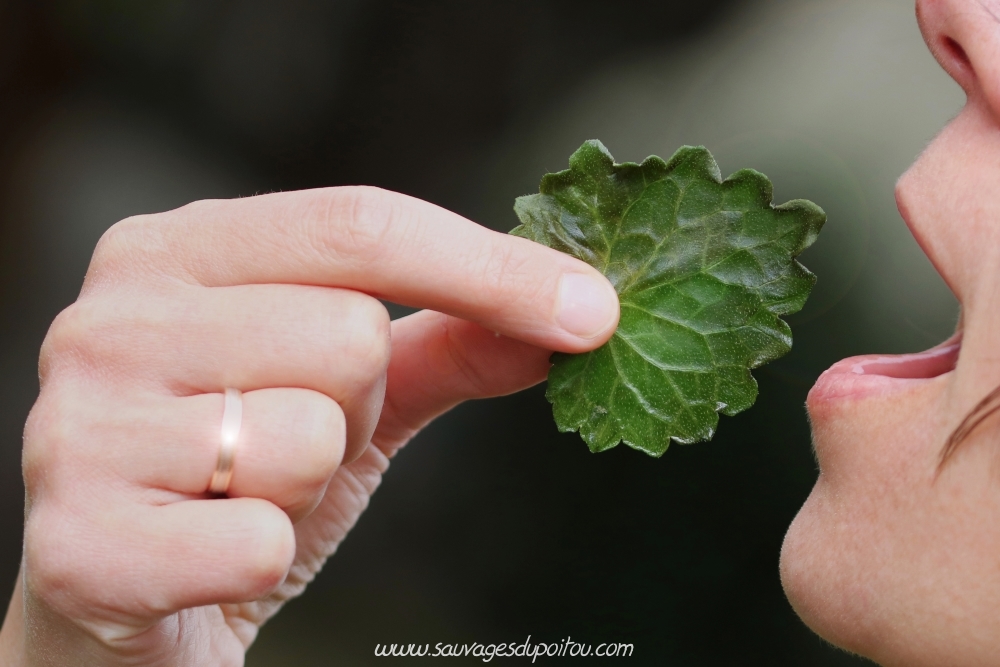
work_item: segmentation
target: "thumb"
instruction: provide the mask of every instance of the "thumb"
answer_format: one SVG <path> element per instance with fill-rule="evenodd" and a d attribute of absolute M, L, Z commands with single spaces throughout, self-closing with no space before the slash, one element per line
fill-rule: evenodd
<path fill-rule="evenodd" d="M 532 386 L 545 379 L 550 365 L 548 360 L 552 352 L 493 332 L 477 324 L 440 313 L 425 310 L 392 322 L 392 357 L 388 368 L 386 394 L 382 415 L 371 442 L 389 456 L 434 418 L 465 400 L 506 395 Z"/>

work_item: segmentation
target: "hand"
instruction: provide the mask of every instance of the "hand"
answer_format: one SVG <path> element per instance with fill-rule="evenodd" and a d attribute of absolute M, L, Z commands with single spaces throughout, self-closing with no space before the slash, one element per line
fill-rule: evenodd
<path fill-rule="evenodd" d="M 544 379 L 551 350 L 581 353 L 608 340 L 618 321 L 614 289 L 597 271 L 582 262 L 526 240 L 498 234 L 425 202 L 371 188 L 335 188 L 193 204 L 169 213 L 131 218 L 112 227 L 97 247 L 79 300 L 56 318 L 43 345 L 40 363 L 41 392 L 26 424 L 23 461 L 27 497 L 24 559 L 19 583 L 0 640 L 0 660 L 6 665 L 240 665 L 261 624 L 307 585 L 361 514 L 394 452 L 434 417 L 466 399 L 511 393 Z M 215 498 L 206 492 L 220 452 L 219 429 L 226 386 L 244 391 L 243 424 L 227 498 Z M 428 309 L 392 323 L 376 297 Z"/>

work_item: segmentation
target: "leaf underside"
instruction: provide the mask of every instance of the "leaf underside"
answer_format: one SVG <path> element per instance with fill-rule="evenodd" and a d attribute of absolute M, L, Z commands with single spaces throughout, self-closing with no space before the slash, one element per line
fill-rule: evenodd
<path fill-rule="evenodd" d="M 710 439 L 718 426 L 718 412 L 732 416 L 750 407 L 757 397 L 757 384 L 749 371 L 789 352 L 792 343 L 790 327 L 779 317 L 802 309 L 816 278 L 794 258 L 814 242 L 827 216 L 817 205 L 801 199 L 773 207 L 771 182 L 760 172 L 742 169 L 723 181 L 716 161 L 704 147 L 681 147 L 668 162 L 652 155 L 641 163 L 617 163 L 600 141 L 589 140 L 571 156 L 569 170 L 543 176 L 539 194 L 517 198 L 514 209 L 522 224 L 510 232 L 575 256 L 600 270 L 615 286 L 622 306 L 619 329 L 605 345 L 587 354 L 554 354 L 546 393 L 560 431 L 578 431 L 593 452 L 608 450 L 621 442 L 656 457 L 665 453 L 671 439 L 685 444 Z"/>

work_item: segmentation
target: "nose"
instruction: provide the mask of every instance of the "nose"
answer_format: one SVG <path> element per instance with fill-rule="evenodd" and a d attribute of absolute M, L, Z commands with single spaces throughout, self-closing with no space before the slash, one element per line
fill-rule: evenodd
<path fill-rule="evenodd" d="M 1000 67 L 1000 0 L 916 0 L 917 19 L 924 38 L 930 50 L 943 68 L 965 91 L 970 99 L 984 97 L 993 109 L 1000 109 L 1000 83 L 997 79 Z"/>

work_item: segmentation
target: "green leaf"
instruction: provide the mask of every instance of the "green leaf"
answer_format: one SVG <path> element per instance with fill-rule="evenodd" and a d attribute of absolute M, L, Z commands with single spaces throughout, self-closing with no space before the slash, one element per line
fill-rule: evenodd
<path fill-rule="evenodd" d="M 591 139 L 571 156 L 569 170 L 543 176 L 539 194 L 517 198 L 515 210 L 522 224 L 510 232 L 575 256 L 600 270 L 615 286 L 621 302 L 621 323 L 610 341 L 595 351 L 577 355 L 555 353 L 546 391 L 560 431 L 578 431 L 593 452 L 605 451 L 621 442 L 656 457 L 665 453 L 671 439 L 685 444 L 710 439 L 717 428 L 719 412 L 732 416 L 750 407 L 757 397 L 757 384 L 749 371 L 789 352 L 792 343 L 790 327 L 779 317 L 802 309 L 816 278 L 794 258 L 814 242 L 827 216 L 817 205 L 801 199 L 773 207 L 771 181 L 756 171 L 742 169 L 723 181 L 716 161 L 704 147 L 683 147 L 667 162 L 653 155 L 641 163 L 616 164 L 602 143 Z"/>

